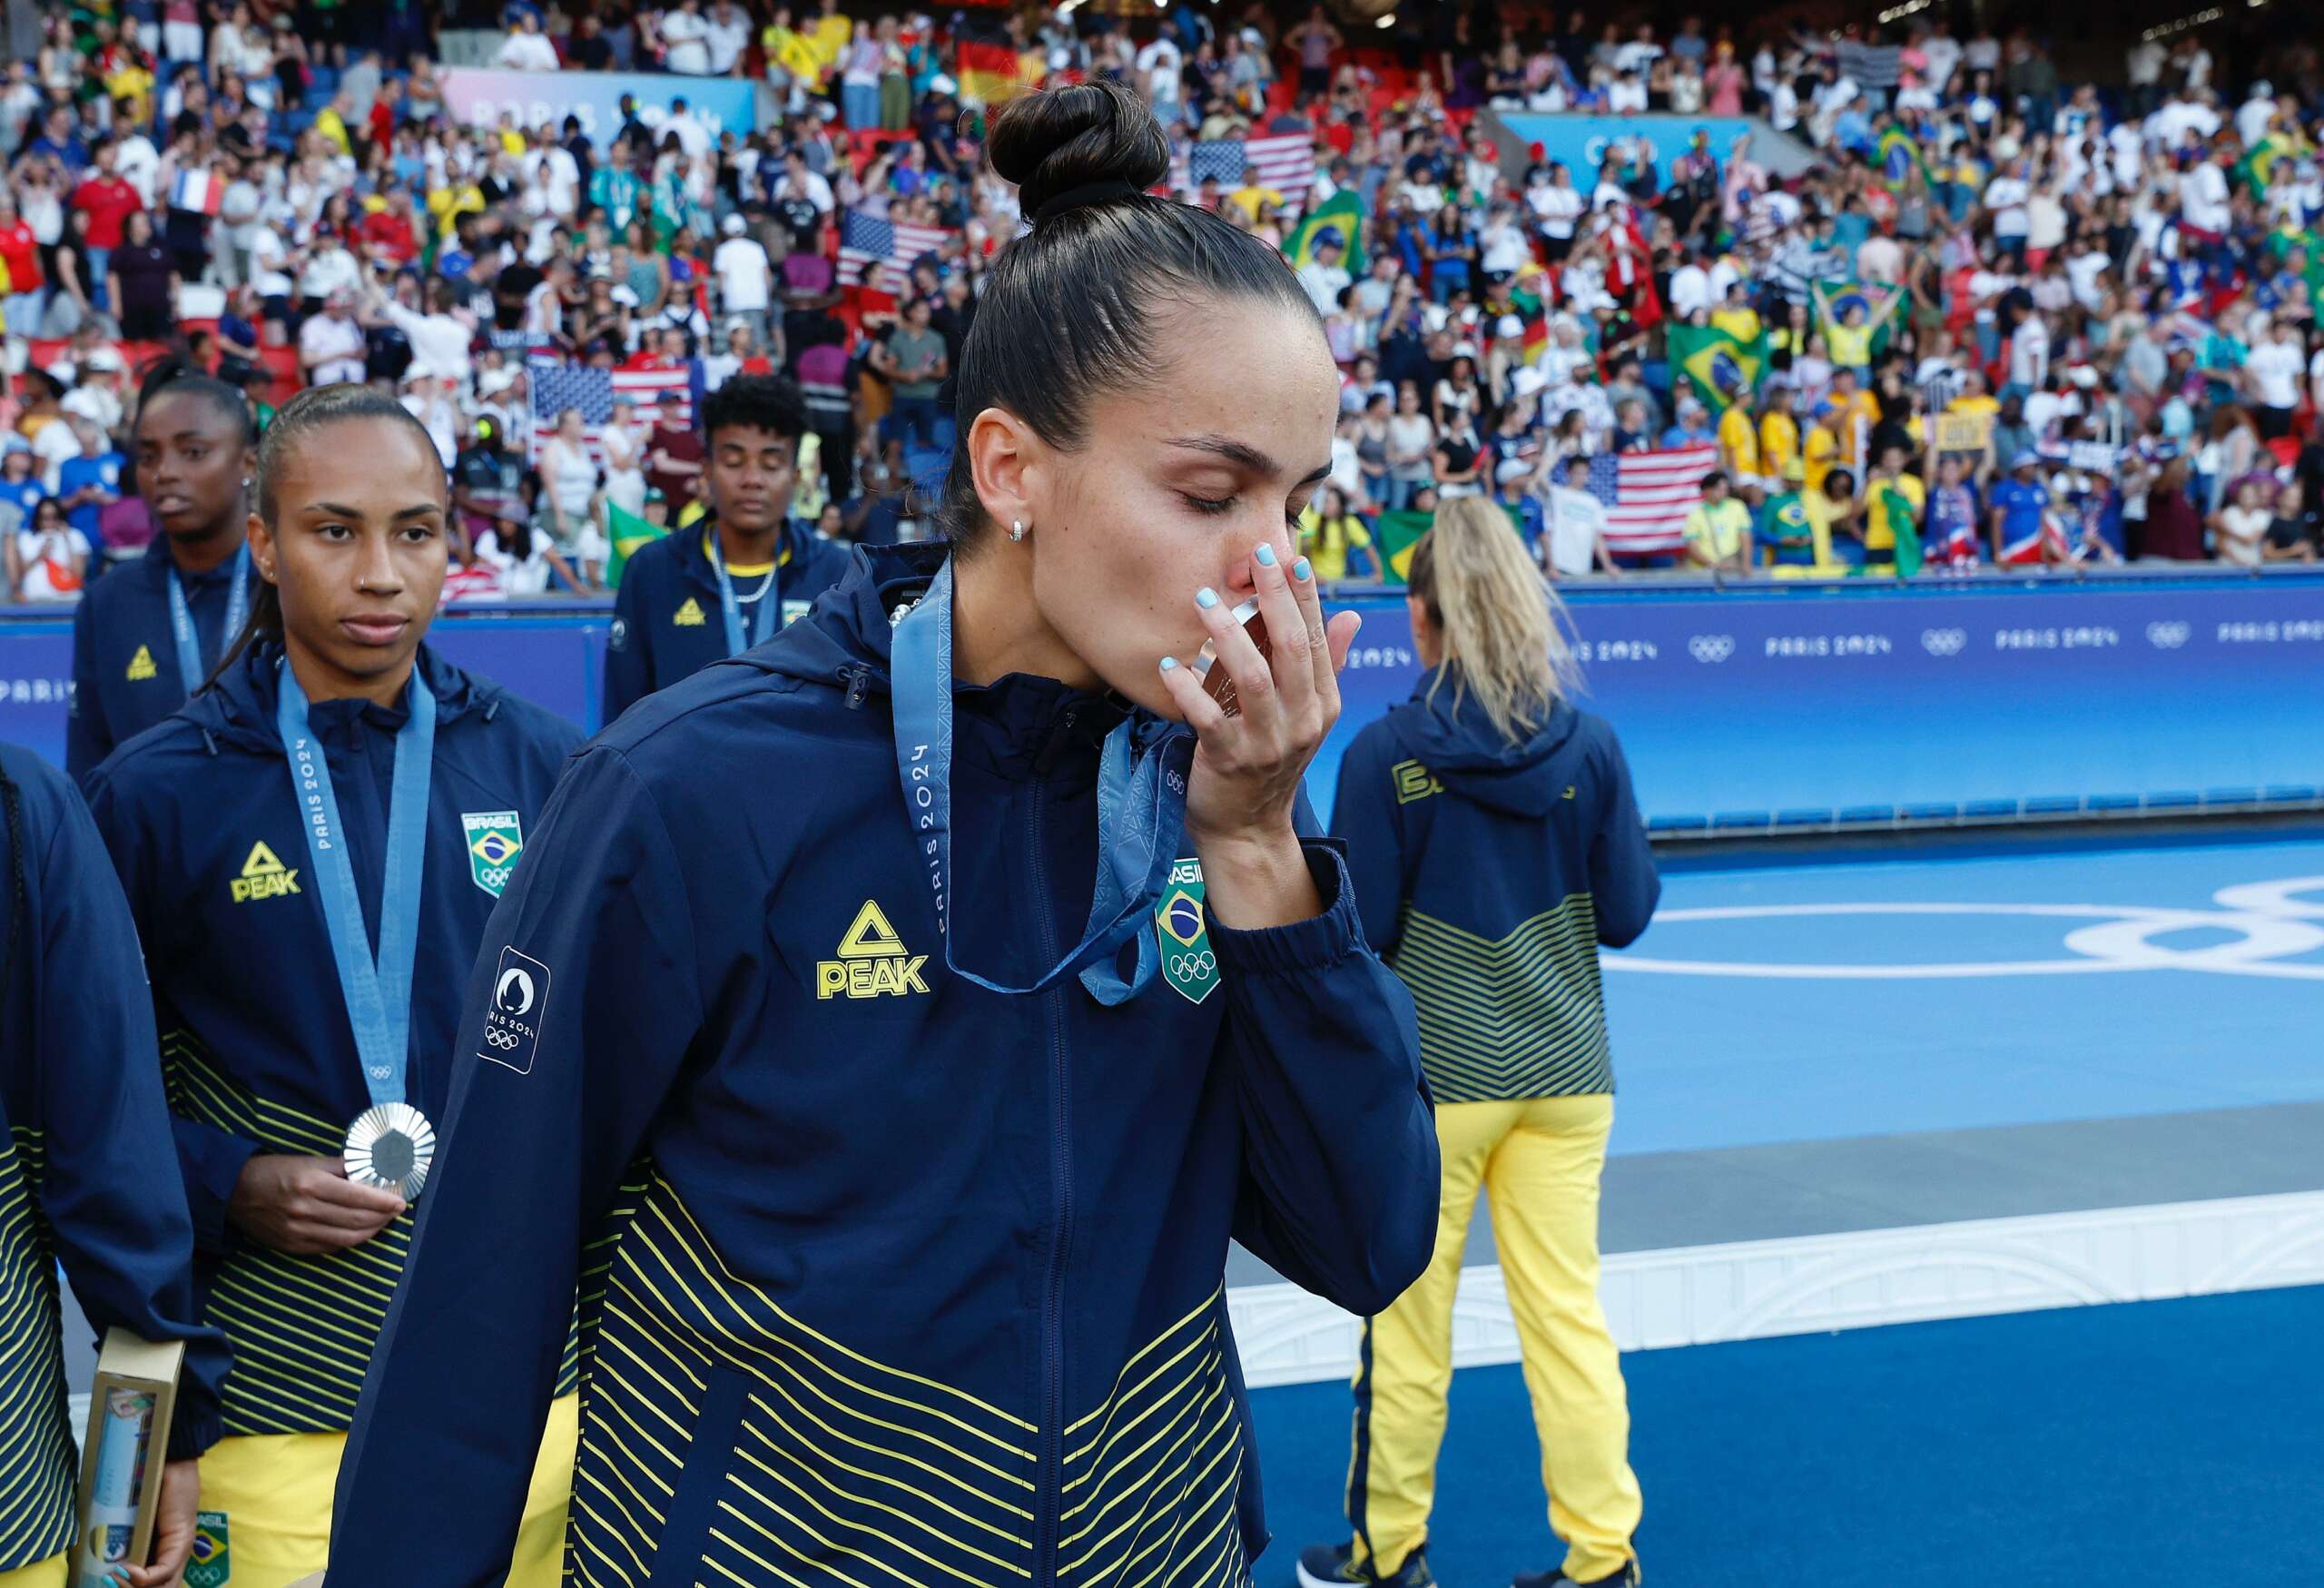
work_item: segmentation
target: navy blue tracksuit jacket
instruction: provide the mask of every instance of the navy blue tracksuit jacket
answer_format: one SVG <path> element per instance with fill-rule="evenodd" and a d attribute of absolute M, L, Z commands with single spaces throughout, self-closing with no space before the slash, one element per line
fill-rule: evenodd
<path fill-rule="evenodd" d="M 1597 947 L 1628 945 L 1647 928 L 1660 886 L 1622 752 L 1606 720 L 1560 700 L 1536 731 L 1512 745 L 1475 701 L 1433 670 L 1421 679 L 1411 700 L 1361 731 L 1342 762 L 1332 824 L 1344 843 L 1366 934 L 1413 991 L 1418 1012 L 1423 1064 L 1435 1100 L 1452 1103 L 1612 1090 Z"/>
<path fill-rule="evenodd" d="M 358 1248 L 315 1257 L 284 1255 L 245 1238 L 227 1221 L 226 1208 L 243 1165 L 257 1151 L 338 1157 L 349 1124 L 369 1106 L 276 715 L 281 649 L 257 646 L 182 711 L 120 748 L 86 780 L 89 798 L 146 947 L 205 1319 L 223 1328 L 236 1353 L 223 1396 L 228 1435 L 335 1432 L 348 1428 L 370 1350 L 409 1243 L 409 1213 Z M 459 1002 L 487 920 L 528 840 L 557 774 L 581 735 L 567 721 L 450 666 L 423 646 L 416 666 L 438 701 L 411 1009 L 407 1098 L 440 1127 L 447 1109 Z M 371 952 L 376 952 L 395 737 L 405 711 L 345 698 L 313 703 L 310 720 L 329 761 Z"/>
<path fill-rule="evenodd" d="M 220 1436 L 219 1392 L 229 1364 L 224 1338 L 197 1325 L 188 1215 L 173 1155 L 136 933 L 103 846 L 78 794 L 61 774 L 18 746 L 0 745 L 0 1574 L 61 1554 L 74 1543 L 78 1460 L 68 1416 L 57 1275 L 60 1260 L 87 1317 L 99 1330 L 118 1327 L 148 1340 L 184 1339 L 189 1344 L 168 1454 L 196 1456 Z"/>
<path fill-rule="evenodd" d="M 67 723 L 66 771 L 80 780 L 118 745 L 176 712 L 203 680 L 182 676 L 168 596 L 168 577 L 175 567 L 170 536 L 157 533 L 143 557 L 113 569 L 93 583 L 74 613 L 73 652 L 74 698 Z M 224 632 L 232 581 L 240 558 L 232 557 L 208 573 L 180 575 L 202 656 L 215 661 L 236 637 Z M 251 598 L 255 598 L 259 577 L 248 571 Z"/>
<path fill-rule="evenodd" d="M 625 564 L 606 654 L 602 719 L 610 724 L 636 701 L 727 656 L 727 638 L 716 574 L 706 547 L 714 525 L 706 518 L 644 546 Z M 817 537 L 806 526 L 787 521 L 780 537 L 773 597 L 782 604 L 775 621 L 779 632 L 805 614 L 814 598 L 840 581 L 849 565 L 849 547 Z M 748 596 L 764 576 L 748 573 L 735 578 L 739 595 Z M 756 614 L 747 604 L 742 608 L 746 641 Z"/>
<path fill-rule="evenodd" d="M 1325 912 L 1281 929 L 1236 932 L 1192 908 L 1193 857 L 1162 904 L 1189 977 L 1107 1009 L 1071 978 L 1040 996 L 1000 996 L 947 972 L 932 895 L 898 783 L 889 695 L 890 612 L 932 577 L 940 547 L 862 551 L 848 580 L 773 642 L 663 691 L 606 732 L 573 764 L 486 940 L 461 1026 L 448 1142 L 342 1467 L 330 1571 L 333 1588 L 493 1584 L 507 1561 L 577 1281 L 588 1356 L 570 1534 L 576 1571 L 596 1584 L 864 1582 L 1192 1585 L 1240 1582 L 1265 1536 L 1221 1277 L 1231 1236 L 1295 1280 L 1360 1314 L 1384 1307 L 1426 1267 L 1434 1237 L 1439 1166 L 1405 992 L 1366 947 L 1338 854 L 1320 841 L 1307 852 Z M 1022 983 L 1080 934 L 1092 895 L 1098 745 L 1123 708 L 1044 679 L 955 688 L 956 952 L 965 964 Z"/>

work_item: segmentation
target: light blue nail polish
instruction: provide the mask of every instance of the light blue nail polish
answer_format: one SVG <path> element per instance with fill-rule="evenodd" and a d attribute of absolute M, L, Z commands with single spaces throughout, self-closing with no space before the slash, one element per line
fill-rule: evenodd
<path fill-rule="evenodd" d="M 1277 558 L 1275 551 L 1271 545 L 1262 543 L 1256 548 L 1255 555 L 1259 563 L 1263 566 L 1272 567 L 1277 565 Z"/>
<path fill-rule="evenodd" d="M 1293 566 L 1293 573 L 1298 580 L 1306 581 L 1313 576 L 1309 558 L 1301 556 Z"/>
<path fill-rule="evenodd" d="M 1166 655 L 1160 658 L 1159 666 L 1160 671 L 1167 673 L 1176 669 L 1179 665 L 1177 659 L 1173 656 Z"/>
<path fill-rule="evenodd" d="M 1206 587 L 1197 591 L 1196 599 L 1198 607 L 1206 610 L 1214 608 L 1219 605 L 1219 597 L 1212 588 Z"/>

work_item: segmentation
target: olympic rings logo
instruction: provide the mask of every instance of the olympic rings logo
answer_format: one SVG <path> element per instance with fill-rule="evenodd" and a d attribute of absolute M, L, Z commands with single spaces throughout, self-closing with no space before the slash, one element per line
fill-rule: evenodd
<path fill-rule="evenodd" d="M 1183 981 L 1204 979 L 1215 973 L 1217 965 L 1213 952 L 1206 951 L 1193 954 L 1173 953 L 1168 962 L 1169 972 L 1175 981 Z"/>
<path fill-rule="evenodd" d="M 1933 656 L 1948 657 L 1960 654 L 1966 645 L 1967 636 L 1965 629 L 1955 627 L 1925 629 L 1921 636 L 1925 649 Z"/>
<path fill-rule="evenodd" d="M 522 1039 L 514 1033 L 507 1032 L 496 1028 L 487 1028 L 484 1033 L 484 1041 L 490 1045 L 506 1050 L 512 1050 L 518 1046 Z"/>
<path fill-rule="evenodd" d="M 1707 664 L 1723 663 L 1732 655 L 1735 643 L 1732 636 L 1721 635 L 1696 635 L 1688 641 L 1690 653 L 1698 662 Z"/>
<path fill-rule="evenodd" d="M 1721 906 L 1659 912 L 1657 925 L 1690 922 L 1879 916 L 2034 917 L 2091 922 L 2066 932 L 2061 946 L 2073 957 L 2015 961 L 1864 963 L 1758 962 L 1676 959 L 1610 952 L 1602 962 L 1610 969 L 1649 973 L 1805 980 L 1928 980 L 2169 970 L 2290 979 L 2324 980 L 2324 962 L 2298 959 L 2324 947 L 2324 899 L 2300 897 L 2324 891 L 2324 874 L 2233 885 L 2214 892 L 2211 910 L 2088 904 L 1883 902 Z M 2156 943 L 2157 936 L 2196 930 L 2235 933 L 2227 941 L 2183 949 Z"/>

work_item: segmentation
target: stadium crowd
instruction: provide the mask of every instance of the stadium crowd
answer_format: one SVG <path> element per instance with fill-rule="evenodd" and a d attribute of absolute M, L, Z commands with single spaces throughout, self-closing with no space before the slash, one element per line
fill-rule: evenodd
<path fill-rule="evenodd" d="M 662 73 L 665 95 L 622 96 L 616 125 L 503 107 L 465 116 L 428 7 L 136 1 L 45 11 L 0 81 L 0 244 L 8 350 L 0 531 L 14 598 L 64 601 L 153 534 L 124 447 L 139 369 L 172 346 L 248 390 L 259 421 L 300 384 L 377 381 L 424 420 L 454 473 L 462 518 L 456 594 L 594 593 L 618 576 L 625 549 L 699 514 L 699 401 L 734 372 L 783 372 L 800 383 L 814 430 L 793 515 L 832 538 L 913 538 L 950 440 L 948 380 L 992 260 L 1020 227 L 1016 198 L 981 157 L 985 109 L 1027 84 L 1099 74 L 1136 86 L 1182 143 L 1172 185 L 1285 250 L 1322 315 L 1345 377 L 1334 467 L 1305 529 L 1324 578 L 1396 577 L 1440 501 L 1490 496 L 1558 575 L 1671 567 L 1817 575 L 2158 558 L 2248 565 L 2317 557 L 2324 454 L 2313 433 L 2324 363 L 2313 308 L 2324 260 L 2313 50 L 2302 44 L 2233 94 L 2198 28 L 2132 49 L 2116 83 L 2064 83 L 2039 38 L 1956 35 L 1930 12 L 1876 36 L 1740 36 L 1687 18 L 1670 36 L 1522 7 L 1446 4 L 1372 48 L 1315 12 L 1285 27 L 1266 8 L 1177 6 L 1134 28 L 1058 5 L 949 20 L 851 4 L 508 5 L 487 68 Z M 1611 140 L 1593 170 L 1497 142 L 1488 113 L 1765 116 L 1813 155 L 1796 176 L 1703 131 Z M 753 82 L 757 129 L 724 124 L 687 100 L 690 79 Z"/>

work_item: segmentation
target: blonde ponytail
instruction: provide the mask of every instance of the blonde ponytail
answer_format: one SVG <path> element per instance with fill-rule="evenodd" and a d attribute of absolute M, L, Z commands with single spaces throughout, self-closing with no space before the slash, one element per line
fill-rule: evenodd
<path fill-rule="evenodd" d="M 1499 735 L 1519 743 L 1544 724 L 1553 705 L 1580 686 L 1563 606 L 1531 558 L 1503 510 L 1485 498 L 1460 498 L 1441 505 L 1431 530 L 1419 541 L 1411 558 L 1408 584 L 1442 635 L 1443 663 L 1430 695 L 1451 680 L 1456 707 L 1465 694 L 1474 694 Z"/>

